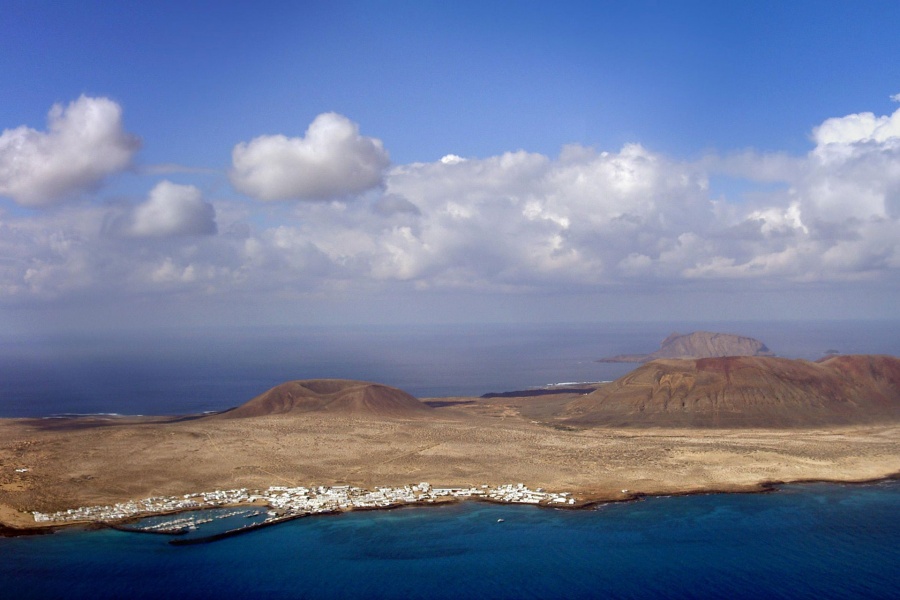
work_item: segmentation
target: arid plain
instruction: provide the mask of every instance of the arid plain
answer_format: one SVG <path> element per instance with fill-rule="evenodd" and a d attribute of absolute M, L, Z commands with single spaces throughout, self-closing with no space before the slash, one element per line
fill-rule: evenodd
<path fill-rule="evenodd" d="M 264 394 L 247 405 L 246 413 L 180 418 L 0 419 L 0 523 L 19 528 L 36 526 L 29 510 L 51 511 L 163 495 L 175 495 L 215 489 L 262 488 L 272 485 L 326 485 L 391 486 L 424 481 L 446 486 L 523 482 L 529 487 L 574 493 L 580 501 L 624 500 L 643 494 L 674 494 L 710 491 L 758 491 L 770 483 L 810 480 L 861 481 L 900 474 L 900 423 L 893 420 L 876 423 L 780 428 L 762 427 L 722 428 L 571 426 L 564 417 L 567 405 L 587 397 L 584 389 L 533 396 L 422 399 L 423 410 L 397 409 L 417 400 L 380 385 L 377 394 L 368 392 L 332 409 L 309 405 L 293 410 Z"/>

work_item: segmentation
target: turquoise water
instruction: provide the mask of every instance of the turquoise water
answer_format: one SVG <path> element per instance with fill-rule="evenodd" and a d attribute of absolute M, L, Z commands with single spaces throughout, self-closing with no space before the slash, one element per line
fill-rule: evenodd
<path fill-rule="evenodd" d="M 783 487 L 775 493 L 656 498 L 580 512 L 469 503 L 447 507 L 425 507 L 304 519 L 206 545 L 183 547 L 169 546 L 167 537 L 110 531 L 70 531 L 30 538 L 0 539 L 0 594 L 5 598 L 231 598 L 242 597 L 301 598 L 896 598 L 900 583 L 900 482 L 860 485 L 803 484 Z"/>

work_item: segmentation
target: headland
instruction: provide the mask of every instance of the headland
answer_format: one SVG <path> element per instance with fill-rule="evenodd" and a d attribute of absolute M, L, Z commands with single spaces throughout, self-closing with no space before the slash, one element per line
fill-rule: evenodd
<path fill-rule="evenodd" d="M 573 418 L 588 400 L 631 403 L 634 391 L 624 381 L 554 388 L 541 395 L 417 399 L 386 385 L 332 380 L 289 382 L 264 393 L 236 409 L 219 414 L 182 417 L 105 417 L 54 419 L 2 419 L 0 425 L 0 524 L 20 530 L 96 521 L 116 521 L 142 515 L 225 505 L 262 504 L 280 516 L 309 512 L 312 502 L 344 493 L 344 504 L 321 505 L 329 510 L 379 508 L 434 500 L 433 490 L 449 490 L 444 499 L 476 498 L 511 502 L 517 497 L 548 506 L 573 507 L 650 495 L 763 491 L 774 482 L 824 481 L 853 482 L 874 480 L 900 474 L 900 421 L 895 359 L 889 357 L 842 359 L 823 372 L 841 369 L 854 395 L 839 420 L 815 418 L 818 402 L 807 409 L 814 418 L 718 426 L 714 422 L 692 425 L 679 418 L 655 418 L 627 425 L 590 422 Z M 787 376 L 769 378 L 772 395 L 780 394 L 782 381 L 791 381 L 792 365 L 783 365 Z M 710 394 L 709 382 L 680 388 L 686 396 Z M 699 373 L 697 363 L 677 364 L 682 382 Z M 286 490 L 300 503 L 287 510 L 273 499 Z M 730 375 L 721 379 L 722 393 L 732 394 L 729 385 L 743 381 Z M 711 403 L 709 410 L 723 412 L 728 406 Z M 732 401 L 729 411 L 748 410 Z M 413 482 L 431 482 L 426 492 Z M 871 418 L 873 401 L 882 411 Z M 692 411 L 706 405 L 697 401 Z"/>

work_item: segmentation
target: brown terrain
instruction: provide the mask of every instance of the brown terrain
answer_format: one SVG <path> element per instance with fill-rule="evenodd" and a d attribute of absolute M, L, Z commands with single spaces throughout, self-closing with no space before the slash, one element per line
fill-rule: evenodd
<path fill-rule="evenodd" d="M 522 482 L 533 488 L 573 492 L 582 500 L 625 500 L 641 494 L 694 493 L 704 491 L 759 491 L 769 482 L 813 480 L 858 481 L 882 478 L 900 472 L 900 359 L 880 356 L 840 356 L 816 363 L 771 358 L 665 361 L 645 365 L 621 379 L 585 395 L 583 386 L 543 396 L 417 399 L 397 389 L 370 383 L 324 380 L 292 382 L 278 386 L 233 410 L 213 416 L 144 418 L 0 419 L 0 523 L 16 527 L 34 527 L 29 510 L 49 511 L 149 497 L 230 488 L 263 488 L 273 485 L 331 485 L 388 486 L 427 481 L 437 485 L 471 485 Z"/>
<path fill-rule="evenodd" d="M 687 360 L 657 360 L 644 365 L 618 380 L 567 405 L 565 410 L 566 422 L 583 426 L 632 426 L 751 427 L 777 428 L 846 425 L 900 420 L 900 359 L 887 356 L 835 356 L 816 362 L 770 357 L 733 356 Z"/>
<path fill-rule="evenodd" d="M 346 380 L 321 379 L 288 382 L 274 387 L 237 408 L 222 413 L 221 418 L 247 418 L 268 415 L 305 412 L 328 412 L 359 416 L 400 417 L 428 413 L 433 409 L 402 390 L 379 384 Z"/>
<path fill-rule="evenodd" d="M 772 352 L 761 342 L 753 338 L 731 334 L 706 332 L 695 332 L 688 334 L 673 333 L 662 342 L 659 350 L 648 354 L 622 355 L 602 359 L 598 362 L 627 362 L 642 363 L 664 358 L 706 358 L 736 356 L 773 356 Z"/>

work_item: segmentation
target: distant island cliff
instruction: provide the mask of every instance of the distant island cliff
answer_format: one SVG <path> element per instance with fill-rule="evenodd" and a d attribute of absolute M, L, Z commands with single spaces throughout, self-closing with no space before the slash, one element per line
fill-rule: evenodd
<path fill-rule="evenodd" d="M 731 356 L 775 356 L 764 343 L 753 338 L 731 334 L 699 331 L 687 334 L 672 333 L 662 342 L 659 350 L 648 354 L 619 355 L 600 359 L 599 362 L 645 363 L 654 360 L 672 358 L 713 358 Z"/>

